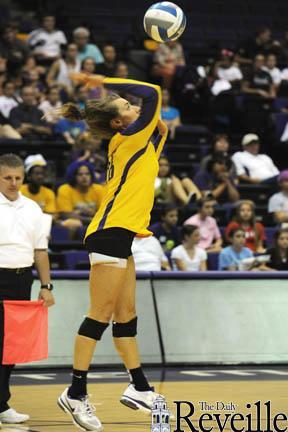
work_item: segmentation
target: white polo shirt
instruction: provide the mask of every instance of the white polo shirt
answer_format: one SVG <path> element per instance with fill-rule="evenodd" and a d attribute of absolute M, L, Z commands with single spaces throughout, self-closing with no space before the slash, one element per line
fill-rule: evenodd
<path fill-rule="evenodd" d="M 246 151 L 237 152 L 232 156 L 232 160 L 236 167 L 236 171 L 238 176 L 245 174 L 252 178 L 256 178 L 262 181 L 275 176 L 279 174 L 279 170 L 274 164 L 272 160 L 268 155 L 262 154 L 254 155 Z"/>
<path fill-rule="evenodd" d="M 34 262 L 34 249 L 47 249 L 48 245 L 47 234 L 45 231 L 43 221 L 43 214 L 38 204 L 20 194 L 18 199 L 14 201 L 10 201 L 0 192 L 0 268 L 19 268 L 32 266 Z"/>
<path fill-rule="evenodd" d="M 61 45 L 67 45 L 67 40 L 65 34 L 60 30 L 55 30 L 51 32 L 46 32 L 43 28 L 39 28 L 30 33 L 29 37 L 28 42 L 32 47 L 34 54 L 40 54 L 45 53 L 49 57 L 54 57 L 61 56 Z"/>

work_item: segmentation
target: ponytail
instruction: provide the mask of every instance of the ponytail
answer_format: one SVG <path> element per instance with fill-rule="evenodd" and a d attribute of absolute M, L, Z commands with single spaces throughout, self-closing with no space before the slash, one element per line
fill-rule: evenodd
<path fill-rule="evenodd" d="M 67 119 L 72 121 L 76 121 L 85 120 L 85 111 L 78 108 L 76 104 L 70 102 L 65 104 L 60 107 L 53 110 L 52 113 L 57 116 L 66 118 Z M 44 116 L 44 120 L 45 118 L 47 116 Z M 50 113 L 49 111 L 48 116 Z"/>
<path fill-rule="evenodd" d="M 111 120 L 118 116 L 119 112 L 117 106 L 113 105 L 113 101 L 119 98 L 119 95 L 113 93 L 99 99 L 89 100 L 86 102 L 84 110 L 79 109 L 77 105 L 70 102 L 65 104 L 59 108 L 54 109 L 42 118 L 45 118 L 52 113 L 57 116 L 66 118 L 72 121 L 76 121 L 85 120 L 89 127 L 91 134 L 98 138 L 109 139 L 118 131 L 111 128 Z"/>

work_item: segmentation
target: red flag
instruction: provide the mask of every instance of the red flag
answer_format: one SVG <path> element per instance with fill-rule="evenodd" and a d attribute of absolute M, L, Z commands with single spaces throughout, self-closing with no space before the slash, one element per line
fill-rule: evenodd
<path fill-rule="evenodd" d="M 8 300 L 3 302 L 4 310 L 4 332 L 3 353 L 2 364 L 10 364 L 27 363 L 42 360 L 48 358 L 48 308 L 43 306 L 43 301 L 12 301 Z"/>

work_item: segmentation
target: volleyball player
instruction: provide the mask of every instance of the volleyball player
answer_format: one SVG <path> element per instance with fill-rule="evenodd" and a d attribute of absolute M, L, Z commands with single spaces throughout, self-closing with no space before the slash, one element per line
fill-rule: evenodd
<path fill-rule="evenodd" d="M 159 86 L 132 80 L 105 78 L 100 75 L 87 75 L 79 73 L 73 75 L 74 80 L 91 88 L 103 85 L 106 89 L 142 98 L 142 107 L 134 106 L 116 94 L 110 94 L 99 100 L 88 100 L 84 110 L 79 110 L 77 106 L 71 103 L 65 104 L 58 113 L 71 120 L 84 119 L 88 124 L 92 133 L 100 137 L 109 139 L 106 194 L 94 218 L 88 227 L 85 238 L 85 244 L 88 251 L 91 265 L 90 276 L 90 308 L 87 316 L 81 325 L 75 342 L 74 363 L 72 385 L 64 391 L 58 400 L 59 406 L 73 417 L 74 424 L 87 431 L 102 431 L 101 421 L 94 414 L 95 408 L 90 404 L 87 394 L 87 373 L 96 345 L 109 325 L 112 318 L 112 330 L 115 346 L 129 373 L 131 382 L 120 399 L 123 404 L 135 410 L 139 409 L 149 412 L 157 395 L 150 386 L 142 370 L 136 341 L 137 327 L 137 320 L 135 308 L 135 295 L 136 279 L 131 247 L 134 236 L 145 237 L 152 234 L 148 229 L 154 198 L 154 182 L 158 172 L 158 160 L 167 136 L 167 126 L 159 119 L 161 106 L 161 91 Z M 154 140 L 152 136 L 157 127 L 158 133 Z"/>

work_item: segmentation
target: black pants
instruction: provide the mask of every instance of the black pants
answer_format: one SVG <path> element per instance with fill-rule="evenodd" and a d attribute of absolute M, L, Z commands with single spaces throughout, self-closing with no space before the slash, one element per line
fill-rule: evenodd
<path fill-rule="evenodd" d="M 25 272 L 18 274 L 15 272 L 0 271 L 0 301 L 7 300 L 30 300 L 33 280 L 32 270 L 28 268 Z M 2 365 L 3 349 L 4 325 L 4 315 L 2 312 L 0 315 L 0 413 L 9 409 L 8 402 L 11 396 L 9 386 L 10 376 L 14 365 Z M 4 305 L 0 303 L 0 308 Z"/>

